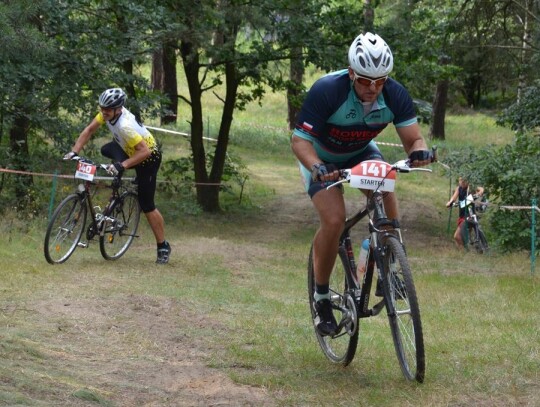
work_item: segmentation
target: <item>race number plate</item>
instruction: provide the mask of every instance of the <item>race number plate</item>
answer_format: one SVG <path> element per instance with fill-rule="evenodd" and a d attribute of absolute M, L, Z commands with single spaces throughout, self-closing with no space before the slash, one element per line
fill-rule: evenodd
<path fill-rule="evenodd" d="M 378 190 L 386 192 L 394 192 L 396 176 L 396 171 L 392 171 L 391 165 L 382 161 L 368 160 L 360 163 L 351 169 L 350 184 L 352 187 L 370 190 Z"/>
<path fill-rule="evenodd" d="M 92 164 L 90 164 L 79 161 L 77 165 L 77 168 L 75 174 L 75 178 L 90 181 L 92 181 L 96 172 L 96 165 Z"/>

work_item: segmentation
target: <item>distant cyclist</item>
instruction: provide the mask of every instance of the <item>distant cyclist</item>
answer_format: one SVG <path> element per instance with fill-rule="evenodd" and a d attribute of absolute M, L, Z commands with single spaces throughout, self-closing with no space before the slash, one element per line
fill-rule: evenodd
<path fill-rule="evenodd" d="M 455 202 L 464 202 L 469 194 L 472 193 L 468 180 L 464 177 L 458 177 L 458 185 L 449 201 L 446 203 L 446 207 L 450 207 Z M 457 226 L 453 237 L 458 248 L 464 248 L 463 236 L 464 234 L 463 229 L 466 223 L 467 211 L 466 205 L 459 204 L 459 215 L 457 221 Z M 475 190 L 475 198 L 482 198 L 484 193 L 484 187 L 478 186 Z"/>
<path fill-rule="evenodd" d="M 327 182 L 336 180 L 339 176 L 338 169 L 349 168 L 365 160 L 383 160 L 383 156 L 372 140 L 390 123 L 394 125 L 413 166 L 423 166 L 431 163 L 431 154 L 421 134 L 412 100 L 406 89 L 400 83 L 388 77 L 393 67 L 393 58 L 390 48 L 379 35 L 367 32 L 354 39 L 348 51 L 349 68 L 330 73 L 317 80 L 309 91 L 297 119 L 291 142 L 293 151 L 299 162 L 305 188 L 311 199 L 320 219 L 320 226 L 315 235 L 313 243 L 314 268 L 316 287 L 314 308 L 317 315 L 315 323 L 321 335 L 332 335 L 337 330 L 337 324 L 331 308 L 329 282 L 338 249 L 338 243 L 346 215 L 343 193 L 339 188 L 325 189 Z M 388 193 L 384 199 L 389 219 L 398 219 L 397 201 L 393 193 Z"/>
<path fill-rule="evenodd" d="M 127 96 L 121 88 L 112 88 L 104 91 L 100 96 L 98 101 L 100 110 L 88 126 L 82 131 L 72 149 L 64 158 L 69 159 L 78 154 L 102 124 L 106 124 L 113 135 L 113 141 L 102 146 L 101 153 L 106 157 L 110 158 L 115 162 L 108 168 L 114 175 L 121 175 L 125 169 L 134 168 L 136 172 L 139 204 L 148 221 L 157 242 L 157 258 L 156 263 L 161 264 L 168 263 L 171 251 L 171 246 L 165 239 L 164 220 L 160 212 L 156 207 L 154 201 L 156 186 L 156 178 L 162 159 L 162 155 L 153 136 L 124 106 Z"/>

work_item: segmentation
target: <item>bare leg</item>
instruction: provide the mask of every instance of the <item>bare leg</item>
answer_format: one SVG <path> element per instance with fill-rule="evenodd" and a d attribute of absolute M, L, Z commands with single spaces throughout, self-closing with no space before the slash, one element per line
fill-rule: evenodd
<path fill-rule="evenodd" d="M 312 201 L 318 213 L 320 221 L 320 226 L 315 235 L 313 244 L 314 250 L 313 254 L 315 279 L 317 284 L 328 284 L 338 251 L 339 238 L 343 229 L 345 217 L 345 205 L 342 191 L 338 188 L 334 188 L 329 190 L 322 190 L 318 192 L 313 196 Z"/>
<path fill-rule="evenodd" d="M 155 237 L 157 244 L 163 243 L 165 239 L 164 224 L 164 220 L 161 214 L 157 208 L 152 211 L 145 214 L 149 224 Z"/>
<path fill-rule="evenodd" d="M 458 248 L 464 248 L 464 243 L 462 237 L 463 229 L 465 222 L 463 222 L 457 227 L 455 232 L 454 235 L 454 239 Z"/>
<path fill-rule="evenodd" d="M 390 219 L 396 219 L 396 221 L 399 217 L 399 214 L 397 198 L 393 192 L 385 194 L 384 199 L 383 197 L 386 214 L 389 220 Z"/>

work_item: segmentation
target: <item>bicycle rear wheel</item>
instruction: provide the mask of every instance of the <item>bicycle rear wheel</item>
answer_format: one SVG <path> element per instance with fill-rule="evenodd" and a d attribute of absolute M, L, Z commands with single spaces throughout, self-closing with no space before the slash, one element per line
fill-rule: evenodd
<path fill-rule="evenodd" d="M 103 257 L 108 260 L 114 260 L 120 258 L 128 249 L 136 236 L 141 210 L 139 205 L 137 196 L 134 192 L 128 191 L 123 194 L 114 202 L 112 207 L 107 216 L 114 219 L 112 221 L 106 220 L 103 224 L 103 233 L 100 233 L 100 250 Z"/>
<path fill-rule="evenodd" d="M 383 268 L 382 273 L 385 302 L 394 344 L 398 359 L 403 373 L 408 380 L 416 380 L 423 383 L 425 372 L 425 358 L 422 328 L 419 308 L 413 278 L 403 246 L 395 236 L 388 236 L 383 243 Z"/>
<path fill-rule="evenodd" d="M 342 329 L 335 336 L 324 336 L 320 335 L 314 323 L 316 337 L 323 352 L 328 359 L 335 363 L 346 366 L 353 360 L 356 350 L 359 336 L 358 321 L 354 300 L 348 293 L 349 288 L 347 283 L 346 272 L 348 266 L 348 258 L 341 246 L 333 269 L 330 281 L 330 288 L 331 298 L 334 308 L 334 314 Z M 309 253 L 308 269 L 308 286 L 309 304 L 313 321 L 316 317 L 316 313 L 314 309 L 315 280 L 313 262 L 313 244 Z"/>
<path fill-rule="evenodd" d="M 64 199 L 58 206 L 54 212 L 49 222 L 46 232 L 44 243 L 44 254 L 48 263 L 53 264 L 59 264 L 65 262 L 72 254 L 75 250 L 83 232 L 86 221 L 87 213 L 87 206 L 85 201 L 77 194 L 71 194 Z"/>

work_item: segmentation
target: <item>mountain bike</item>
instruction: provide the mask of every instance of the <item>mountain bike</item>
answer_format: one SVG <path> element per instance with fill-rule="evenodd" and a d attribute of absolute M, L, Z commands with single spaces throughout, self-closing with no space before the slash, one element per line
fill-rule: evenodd
<path fill-rule="evenodd" d="M 463 243 L 467 251 L 471 247 L 475 249 L 478 254 L 488 254 L 489 248 L 487 240 L 479 222 L 479 218 L 477 214 L 477 209 L 487 205 L 487 203 L 480 201 L 478 195 L 468 194 L 465 200 L 453 203 L 452 206 L 457 206 L 461 208 L 465 208 L 466 215 L 465 220 L 466 227 L 462 227 L 461 231 Z"/>
<path fill-rule="evenodd" d="M 338 329 L 334 335 L 324 336 L 319 333 L 314 321 L 315 332 L 320 346 L 325 355 L 330 361 L 347 366 L 355 357 L 359 336 L 359 322 L 361 318 L 377 316 L 385 307 L 389 323 L 395 349 L 402 372 L 407 379 L 423 382 L 425 373 L 425 356 L 422 327 L 417 295 L 398 220 L 387 219 L 383 200 L 384 194 L 394 190 L 397 172 L 406 173 L 414 171 L 431 171 L 430 169 L 411 167 L 408 160 L 402 160 L 392 165 L 382 161 L 367 160 L 350 169 L 340 170 L 340 179 L 326 188 L 348 183 L 351 187 L 370 190 L 371 194 L 367 200 L 367 205 L 345 220 L 344 229 L 339 241 L 339 250 L 330 280 L 331 303 L 338 323 Z M 352 230 L 358 222 L 368 216 L 369 244 L 369 252 L 366 259 L 365 272 L 358 273 L 353 248 L 360 248 L 360 241 L 353 242 Z M 313 262 L 313 243 L 310 250 L 308 265 L 308 291 L 312 320 L 317 316 L 314 307 L 315 280 Z M 375 273 L 382 286 L 382 298 L 370 308 L 370 294 Z"/>
<path fill-rule="evenodd" d="M 136 192 L 124 186 L 121 177 L 114 177 L 110 186 L 113 191 L 103 212 L 99 206 L 94 206 L 92 200 L 97 189 L 94 181 L 97 170 L 107 170 L 109 164 L 98 164 L 79 156 L 75 156 L 71 159 L 78 162 L 74 177 L 83 181 L 74 192 L 62 200 L 53 213 L 47 227 L 44 244 L 44 254 L 47 261 L 51 264 L 59 264 L 65 262 L 73 253 L 77 247 L 87 248 L 94 237 L 99 236 L 100 250 L 103 257 L 108 260 L 116 260 L 125 254 L 135 238 L 140 218 L 141 211 Z M 86 225 L 88 213 L 90 213 L 90 223 Z M 84 233 L 86 241 L 82 240 Z"/>

